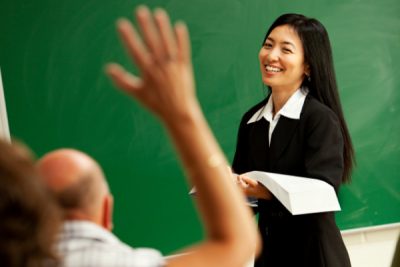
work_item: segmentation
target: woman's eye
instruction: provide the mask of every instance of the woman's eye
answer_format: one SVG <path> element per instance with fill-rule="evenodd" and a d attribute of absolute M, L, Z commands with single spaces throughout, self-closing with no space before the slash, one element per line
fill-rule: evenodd
<path fill-rule="evenodd" d="M 271 48 L 272 46 L 272 44 L 268 43 L 264 43 L 264 47 L 267 48 Z"/>
<path fill-rule="evenodd" d="M 292 53 L 292 51 L 291 50 L 287 48 L 285 48 L 281 49 L 286 53 Z"/>

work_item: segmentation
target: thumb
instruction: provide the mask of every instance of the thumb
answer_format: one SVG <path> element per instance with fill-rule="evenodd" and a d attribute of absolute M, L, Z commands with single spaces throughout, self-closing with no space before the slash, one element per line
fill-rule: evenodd
<path fill-rule="evenodd" d="M 245 176 L 240 176 L 243 182 L 246 182 L 244 183 L 248 184 L 248 186 L 254 187 L 258 185 L 258 181 L 252 179 Z"/>

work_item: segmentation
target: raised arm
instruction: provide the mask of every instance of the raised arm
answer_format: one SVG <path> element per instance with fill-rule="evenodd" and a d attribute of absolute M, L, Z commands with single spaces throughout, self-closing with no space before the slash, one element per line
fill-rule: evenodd
<path fill-rule="evenodd" d="M 136 76 L 126 71 L 119 64 L 111 64 L 107 66 L 107 72 L 117 86 L 131 96 L 135 98 L 157 116 L 165 126 L 179 154 L 190 183 L 196 186 L 198 196 L 196 200 L 206 231 L 206 240 L 188 249 L 190 253 L 169 260 L 166 266 L 189 266 L 226 267 L 243 266 L 254 255 L 259 239 L 258 233 L 250 211 L 246 206 L 244 197 L 232 181 L 226 160 L 211 131 L 205 119 L 196 97 L 191 61 L 189 36 L 185 24 L 177 23 L 173 28 L 165 11 L 158 9 L 152 15 L 147 8 L 142 6 L 137 9 L 136 16 L 142 35 L 142 39 L 131 23 L 124 19 L 118 20 L 118 30 L 124 45 L 138 68 L 141 77 Z"/>

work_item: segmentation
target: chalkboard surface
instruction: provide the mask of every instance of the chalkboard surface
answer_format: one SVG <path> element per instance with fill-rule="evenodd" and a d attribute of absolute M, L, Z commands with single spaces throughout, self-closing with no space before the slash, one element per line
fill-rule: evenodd
<path fill-rule="evenodd" d="M 38 156 L 58 147 L 74 147 L 89 153 L 103 166 L 115 197 L 115 233 L 130 245 L 157 247 L 165 254 L 202 238 L 202 231 L 175 153 L 161 126 L 152 116 L 114 89 L 103 73 L 103 67 L 106 62 L 116 60 L 131 68 L 115 32 L 115 20 L 121 15 L 129 17 L 138 1 L 129 0 L 67 0 L 0 0 L 0 59 L 11 134 L 31 145 Z M 273 20 L 282 13 L 295 12 L 315 17 L 322 21 L 330 33 L 342 101 L 356 150 L 358 164 L 353 176 L 353 184 L 343 187 L 340 193 L 342 211 L 336 215 L 340 228 L 345 229 L 400 222 L 400 4 L 399 0 L 363 1 L 358 0 L 324 1 L 271 1 L 261 0 L 211 1 L 153 0 L 145 2 L 152 8 L 159 6 L 167 9 L 174 20 L 183 19 L 190 27 L 198 94 L 208 120 L 228 158 L 232 158 L 234 152 L 238 125 L 242 114 L 251 106 L 265 96 L 258 68 L 257 54 L 265 32 Z"/>

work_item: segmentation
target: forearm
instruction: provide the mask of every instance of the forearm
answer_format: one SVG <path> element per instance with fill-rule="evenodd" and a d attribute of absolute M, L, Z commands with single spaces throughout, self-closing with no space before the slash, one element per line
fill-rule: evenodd
<path fill-rule="evenodd" d="M 228 169 L 226 160 L 207 124 L 198 104 L 194 102 L 189 112 L 184 118 L 176 120 L 165 120 L 165 124 L 181 158 L 188 177 L 197 190 L 197 204 L 204 221 L 207 233 L 210 239 L 215 240 L 241 240 L 252 239 L 254 244 L 256 243 L 256 235 L 250 211 L 245 204 L 244 197 L 232 181 L 231 174 Z"/>
<path fill-rule="evenodd" d="M 237 194 L 237 190 L 234 185 L 227 167 L 227 162 L 224 156 L 211 132 L 199 107 L 198 103 L 193 103 L 187 113 L 183 116 L 179 118 L 165 119 L 164 123 L 177 150 L 191 184 L 196 187 L 198 197 L 196 197 L 201 213 L 205 220 L 206 226 L 209 234 L 216 232 L 222 232 L 219 228 L 228 233 L 230 227 L 236 227 L 236 223 L 232 223 L 228 217 L 237 216 L 238 212 L 247 215 L 244 206 L 244 198 Z M 225 225 L 230 225 L 227 230 Z"/>

